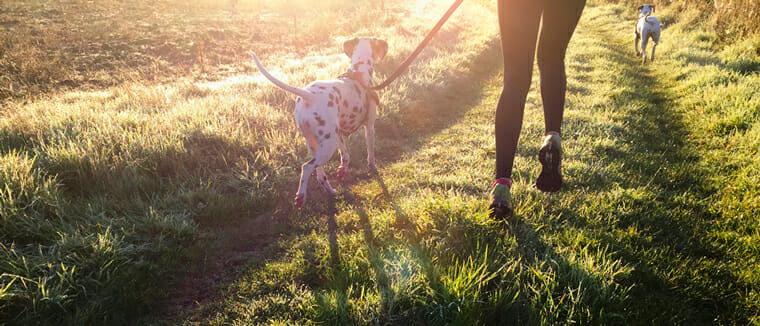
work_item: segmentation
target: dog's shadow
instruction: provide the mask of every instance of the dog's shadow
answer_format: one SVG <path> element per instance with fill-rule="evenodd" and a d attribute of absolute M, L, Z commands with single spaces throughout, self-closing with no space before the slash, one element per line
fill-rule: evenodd
<path fill-rule="evenodd" d="M 359 219 L 359 224 L 363 234 L 369 261 L 375 277 L 377 289 L 381 297 L 381 311 L 386 311 L 392 307 L 393 297 L 390 279 L 387 272 L 381 246 L 377 242 L 368 213 L 364 206 L 362 198 L 350 191 L 350 186 L 344 184 L 342 197 L 344 201 L 352 206 Z M 417 226 L 403 211 L 395 201 L 379 172 L 370 171 L 367 176 L 376 181 L 382 190 L 382 194 L 394 211 L 395 215 L 393 227 L 400 230 L 410 249 L 420 262 L 425 276 L 430 280 L 431 286 L 437 288 L 440 283 L 440 278 L 433 264 L 433 260 L 423 249 L 417 231 Z M 338 242 L 338 229 L 336 217 L 338 211 L 337 206 L 340 199 L 335 196 L 328 200 L 327 227 L 330 256 L 330 266 L 334 272 L 334 284 L 333 288 L 337 293 L 341 304 L 347 304 L 346 292 L 350 283 L 350 277 L 341 261 L 340 248 Z M 363 179 L 357 176 L 357 180 Z"/>
<path fill-rule="evenodd" d="M 329 250 L 329 263 L 331 271 L 331 290 L 335 291 L 338 307 L 349 306 L 348 295 L 349 288 L 352 282 L 350 268 L 342 262 L 338 236 L 339 229 L 336 220 L 336 216 L 339 211 L 337 206 L 339 202 L 343 201 L 353 206 L 356 213 L 359 217 L 360 225 L 363 233 L 368 254 L 368 258 L 375 277 L 377 289 L 382 301 L 381 311 L 386 311 L 387 304 L 392 296 L 392 292 L 389 277 L 385 268 L 385 263 L 382 257 L 381 248 L 377 245 L 367 211 L 363 206 L 361 198 L 350 191 L 346 184 L 342 193 L 342 201 L 340 197 L 329 196 L 326 215 Z M 348 322 L 350 318 L 340 315 L 334 315 L 332 320 L 342 320 Z M 340 309 L 332 309 L 333 313 L 340 314 Z"/>

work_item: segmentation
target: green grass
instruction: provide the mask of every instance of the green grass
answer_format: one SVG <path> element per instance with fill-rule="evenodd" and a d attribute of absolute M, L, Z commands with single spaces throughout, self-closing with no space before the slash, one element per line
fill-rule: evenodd
<path fill-rule="evenodd" d="M 643 65 L 633 56 L 631 26 L 634 16 L 627 6 L 592 4 L 587 7 L 567 54 L 568 96 L 563 137 L 565 189 L 558 194 L 545 194 L 532 187 L 539 170 L 537 155 L 544 131 L 539 91 L 531 89 L 515 165 L 513 194 L 516 216 L 505 222 L 490 220 L 486 208 L 494 161 L 493 114 L 501 87 L 501 53 L 493 2 L 466 2 L 405 75 L 382 92 L 377 132 L 378 174 L 367 171 L 363 135 L 349 138 L 353 168 L 333 199 L 314 182 L 303 210 L 291 206 L 301 164 L 308 160 L 306 147 L 292 122 L 292 97 L 262 78 L 247 60 L 206 48 L 206 58 L 229 58 L 230 71 L 219 61 L 191 64 L 181 72 L 165 72 L 165 81 L 119 74 L 113 86 L 87 90 L 96 82 L 84 82 L 68 92 L 41 81 L 43 96 L 10 95 L 0 111 L 0 324 L 184 324 L 188 325 L 311 324 L 503 324 L 740 325 L 760 323 L 759 229 L 760 113 L 759 39 L 752 38 L 720 47 L 716 35 L 691 24 L 695 12 L 658 10 L 666 25 L 655 63 Z M 358 8 L 342 2 L 324 3 L 346 11 L 330 14 L 312 13 L 297 23 L 274 2 L 261 9 L 270 15 L 230 18 L 228 31 L 240 31 L 269 19 L 280 20 L 282 28 L 245 40 L 227 34 L 229 45 L 255 49 L 273 74 L 294 85 L 337 76 L 347 65 L 339 43 L 347 36 L 371 35 L 386 39 L 392 49 L 377 69 L 381 76 L 396 68 L 448 4 L 389 2 Z M 192 22 L 228 15 L 227 6 L 208 2 L 187 15 Z M 118 24 L 113 31 L 135 45 L 139 35 Z M 177 35 L 184 33 L 170 9 L 164 23 Z M 350 20 L 335 30 L 323 22 L 336 19 Z M 259 11 L 253 2 L 240 1 L 243 12 Z M 292 25 L 307 26 L 301 34 L 290 34 Z M 339 163 L 334 159 L 325 168 L 333 172 Z M 341 14 L 367 12 L 367 18 Z"/>

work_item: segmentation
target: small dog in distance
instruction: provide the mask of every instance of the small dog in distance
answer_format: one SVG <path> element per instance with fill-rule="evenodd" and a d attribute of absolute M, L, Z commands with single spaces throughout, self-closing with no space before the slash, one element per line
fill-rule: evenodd
<path fill-rule="evenodd" d="M 659 20 L 652 15 L 655 11 L 655 5 L 643 5 L 638 8 L 640 13 L 635 28 L 635 41 L 634 43 L 637 57 L 642 57 L 642 62 L 646 64 L 647 58 L 646 48 L 649 38 L 652 38 L 653 43 L 650 60 L 654 62 L 655 49 L 660 39 L 661 29 Z"/>

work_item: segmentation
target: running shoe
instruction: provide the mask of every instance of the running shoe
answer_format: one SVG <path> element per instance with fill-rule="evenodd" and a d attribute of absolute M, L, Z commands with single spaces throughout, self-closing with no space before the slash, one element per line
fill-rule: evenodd
<path fill-rule="evenodd" d="M 560 135 L 553 133 L 546 136 L 544 143 L 539 152 L 539 160 L 542 165 L 542 169 L 538 178 L 536 181 L 536 187 L 540 190 L 546 192 L 555 192 L 560 190 L 563 182 L 560 169 L 562 152 Z"/>
<path fill-rule="evenodd" d="M 491 218 L 498 219 L 503 219 L 511 216 L 513 212 L 511 204 L 511 194 L 510 192 L 512 180 L 505 178 L 500 178 L 493 183 L 492 190 L 490 194 L 492 200 L 489 209 Z"/>

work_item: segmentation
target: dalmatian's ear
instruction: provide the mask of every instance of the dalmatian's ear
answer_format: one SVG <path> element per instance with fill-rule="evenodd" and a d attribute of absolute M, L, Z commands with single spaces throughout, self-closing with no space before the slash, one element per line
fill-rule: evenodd
<path fill-rule="evenodd" d="M 638 11 L 641 12 L 642 8 L 643 10 L 643 5 L 638 7 Z"/>
<path fill-rule="evenodd" d="M 353 38 L 344 42 L 343 47 L 345 54 L 350 58 L 351 58 L 356 47 L 359 42 L 359 38 Z"/>
<path fill-rule="evenodd" d="M 384 57 L 387 53 L 388 49 L 388 45 L 386 41 L 378 39 L 372 38 L 370 41 L 370 43 L 375 60 L 380 60 L 384 58 Z"/>
<path fill-rule="evenodd" d="M 651 11 L 653 13 L 655 13 L 655 6 L 654 5 L 650 5 Z"/>

